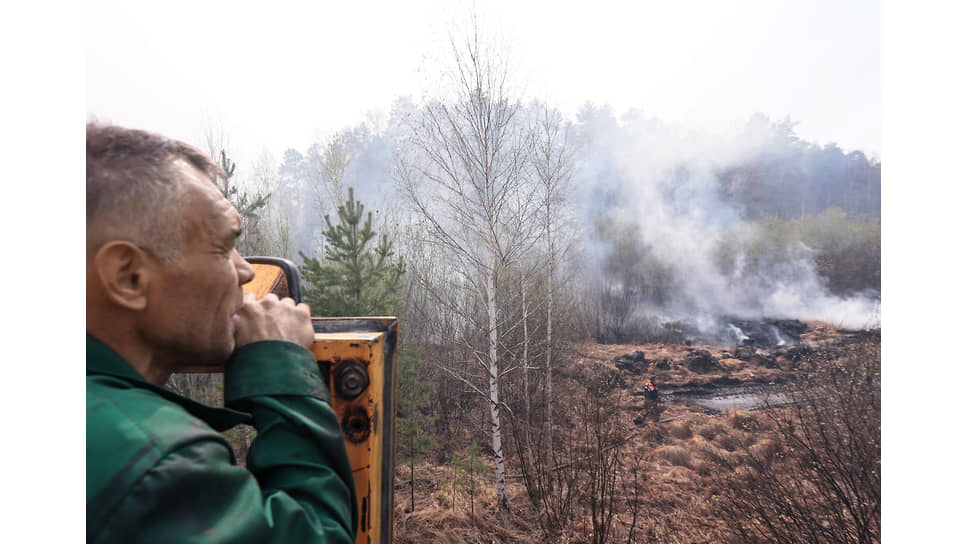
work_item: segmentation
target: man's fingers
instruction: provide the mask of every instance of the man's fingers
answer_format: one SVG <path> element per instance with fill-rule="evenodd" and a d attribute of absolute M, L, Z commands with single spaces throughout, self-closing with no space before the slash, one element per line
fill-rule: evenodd
<path fill-rule="evenodd" d="M 243 302 L 243 307 L 239 312 L 239 321 L 236 332 L 237 345 L 243 345 L 247 343 L 262 340 L 286 340 L 306 346 L 312 346 L 313 331 L 309 306 L 303 303 L 298 304 L 290 297 L 280 298 L 274 294 L 268 293 L 256 299 L 254 295 L 247 293 Z"/>
<path fill-rule="evenodd" d="M 275 304 L 279 302 L 279 297 L 272 293 L 266 293 L 259 298 L 259 302 L 264 306 L 269 306 Z"/>

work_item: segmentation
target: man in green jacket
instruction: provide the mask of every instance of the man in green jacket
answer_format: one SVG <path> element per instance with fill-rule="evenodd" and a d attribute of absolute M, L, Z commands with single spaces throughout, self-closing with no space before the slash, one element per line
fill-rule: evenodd
<path fill-rule="evenodd" d="M 311 352 L 313 332 L 308 306 L 286 298 L 243 296 L 241 288 L 255 273 L 234 247 L 241 230 L 241 216 L 216 188 L 215 175 L 225 175 L 213 161 L 191 146 L 151 133 L 92 123 L 87 126 L 87 264 L 86 287 L 87 348 L 87 536 L 88 542 L 353 542 L 357 515 L 354 483 L 338 422 Z M 217 364 L 225 362 L 225 408 L 202 405 L 162 387 L 172 373 L 187 365 Z M 242 468 L 220 431 L 242 423 L 253 425 L 258 431 Z"/>

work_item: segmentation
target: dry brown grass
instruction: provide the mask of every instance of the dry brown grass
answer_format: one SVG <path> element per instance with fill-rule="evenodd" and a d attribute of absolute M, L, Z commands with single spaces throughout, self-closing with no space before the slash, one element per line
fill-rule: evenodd
<path fill-rule="evenodd" d="M 763 425 L 759 418 L 754 413 L 743 410 L 730 410 L 725 415 L 725 420 L 730 428 L 746 432 L 755 432 L 762 429 Z"/>
<path fill-rule="evenodd" d="M 713 440 L 718 436 L 726 432 L 726 427 L 720 420 L 711 420 L 697 427 L 696 432 L 698 434 L 707 440 Z"/>
<path fill-rule="evenodd" d="M 455 500 L 442 484 L 449 476 L 447 468 L 429 465 L 425 463 L 416 467 L 415 510 L 409 513 L 409 488 L 405 483 L 409 478 L 409 472 L 398 467 L 396 474 L 394 521 L 394 543 L 467 543 L 528 542 L 533 540 L 536 528 L 532 525 L 535 515 L 528 502 L 522 485 L 509 484 L 509 499 L 514 515 L 503 515 L 497 506 L 497 493 L 486 477 L 478 478 L 479 493 L 474 497 L 474 516 L 470 512 L 470 503 L 468 497 L 459 494 Z"/>
<path fill-rule="evenodd" d="M 688 422 L 681 421 L 677 421 L 670 424 L 668 430 L 670 436 L 682 440 L 690 439 L 693 435 L 693 432 Z"/>
<path fill-rule="evenodd" d="M 656 450 L 656 454 L 661 458 L 676 466 L 689 468 L 691 464 L 691 454 L 685 447 L 678 445 L 673 446 L 662 446 Z"/>
<path fill-rule="evenodd" d="M 751 451 L 753 455 L 767 463 L 771 463 L 776 457 L 780 450 L 779 444 L 773 438 L 765 438 L 758 441 L 752 446 Z"/>
<path fill-rule="evenodd" d="M 746 445 L 749 438 L 746 434 L 737 430 L 733 429 L 717 436 L 713 441 L 718 447 L 727 451 L 732 452 L 736 451 Z"/>
<path fill-rule="evenodd" d="M 718 415 L 703 413 L 699 408 L 685 403 L 665 402 L 661 418 L 680 417 L 665 424 L 649 423 L 638 429 L 623 449 L 623 465 L 616 500 L 618 514 L 612 542 L 639 542 L 688 543 L 731 542 L 723 521 L 717 517 L 717 504 L 724 500 L 721 485 L 723 478 L 751 472 L 750 457 L 771 462 L 786 463 L 776 457 L 781 448 L 773 436 L 769 419 L 760 411 L 732 411 Z M 459 497 L 455 509 L 443 494 L 441 484 L 446 478 L 446 468 L 423 465 L 417 468 L 416 511 L 406 512 L 410 498 L 403 474 L 398 475 L 394 542 L 550 542 L 567 544 L 590 541 L 591 526 L 587 512 L 579 512 L 561 535 L 545 538 L 537 512 L 531 505 L 519 480 L 509 480 L 511 515 L 502 517 L 498 512 L 491 471 L 480 478 L 482 492 L 475 500 L 475 516 L 471 517 L 467 497 Z M 654 344 L 610 346 L 588 343 L 578 346 L 572 364 L 598 363 L 613 366 L 612 359 L 635 350 L 643 351 L 647 359 L 671 359 L 670 368 L 657 370 L 659 387 L 707 382 L 725 376 L 748 381 L 781 378 L 785 371 L 741 364 L 735 359 L 720 360 L 724 371 L 704 376 L 696 375 L 679 363 L 690 347 Z M 643 398 L 637 394 L 648 375 L 621 374 L 630 387 L 619 393 L 614 412 L 630 426 L 634 413 L 641 409 Z M 836 328 L 813 324 L 805 337 L 817 345 L 831 343 L 836 336 Z M 633 486 L 628 468 L 633 461 L 639 465 L 637 488 Z M 638 493 L 636 526 L 631 525 L 636 489 Z M 709 351 L 718 357 L 722 351 L 711 347 Z"/>

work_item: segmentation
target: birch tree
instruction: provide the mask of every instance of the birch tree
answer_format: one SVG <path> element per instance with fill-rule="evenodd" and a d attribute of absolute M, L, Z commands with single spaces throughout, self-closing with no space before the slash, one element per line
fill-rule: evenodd
<path fill-rule="evenodd" d="M 502 444 L 502 409 L 507 410 L 500 397 L 500 380 L 508 370 L 506 362 L 499 360 L 500 333 L 499 290 L 509 286 L 499 284 L 506 270 L 534 244 L 534 195 L 525 179 L 531 143 L 529 131 L 520 118 L 520 104 L 510 96 L 508 64 L 484 43 L 476 24 L 464 41 L 451 39 L 452 66 L 448 74 L 455 91 L 454 97 L 428 102 L 415 119 L 409 152 L 400 156 L 397 173 L 402 189 L 424 223 L 428 242 L 446 250 L 454 283 L 477 297 L 484 316 L 464 315 L 477 333 L 461 339 L 467 346 L 486 376 L 486 387 L 474 383 L 469 377 L 455 376 L 486 398 L 489 406 L 491 446 L 494 453 L 498 500 L 504 509 L 508 508 L 504 450 Z"/>
<path fill-rule="evenodd" d="M 545 303 L 546 320 L 545 335 L 545 419 L 543 427 L 546 466 L 550 466 L 553 448 L 552 429 L 552 370 L 556 291 L 556 267 L 559 255 L 567 248 L 556 244 L 557 240 L 562 239 L 561 231 L 565 214 L 564 209 L 574 170 L 574 150 L 569 139 L 569 127 L 559 111 L 542 104 L 536 107 L 535 145 L 531 165 L 537 182 L 538 200 L 540 205 L 541 225 L 547 259 Z"/>
<path fill-rule="evenodd" d="M 312 197 L 320 218 L 334 210 L 342 203 L 343 195 L 347 192 L 344 180 L 351 164 L 360 155 L 370 136 L 364 126 L 353 129 L 345 129 L 330 136 L 325 142 L 316 144 L 310 148 L 308 159 L 314 170 L 314 181 L 312 185 Z"/>
<path fill-rule="evenodd" d="M 552 381 L 552 368 L 564 336 L 558 330 L 564 322 L 563 316 L 574 312 L 562 311 L 567 306 L 561 294 L 569 291 L 562 288 L 565 275 L 559 272 L 562 262 L 577 241 L 570 218 L 568 199 L 574 167 L 574 148 L 569 137 L 570 126 L 563 118 L 560 112 L 544 103 L 535 102 L 528 109 L 527 114 L 533 140 L 527 168 L 536 206 L 533 217 L 536 239 L 535 248 L 516 265 L 516 273 L 519 320 L 510 324 L 510 330 L 520 329 L 520 341 L 504 345 L 519 368 L 517 382 L 520 388 L 509 387 L 508 403 L 517 408 L 519 400 L 522 415 L 509 421 L 523 479 L 530 498 L 536 507 L 554 483 L 549 473 L 556 444 L 553 434 L 553 414 L 557 413 L 553 405 L 556 394 Z"/>

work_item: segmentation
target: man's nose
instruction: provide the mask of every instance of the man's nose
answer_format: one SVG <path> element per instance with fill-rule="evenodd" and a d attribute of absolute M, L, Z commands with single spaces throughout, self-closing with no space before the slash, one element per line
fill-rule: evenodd
<path fill-rule="evenodd" d="M 249 282 L 254 278 L 255 272 L 254 267 L 238 253 L 237 249 L 235 252 L 235 256 L 237 260 L 237 265 L 239 281 L 239 285 L 243 285 Z"/>

